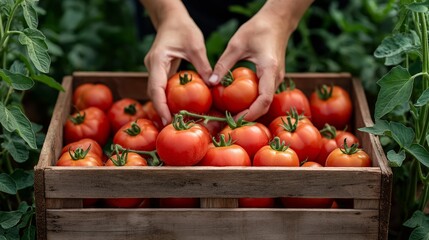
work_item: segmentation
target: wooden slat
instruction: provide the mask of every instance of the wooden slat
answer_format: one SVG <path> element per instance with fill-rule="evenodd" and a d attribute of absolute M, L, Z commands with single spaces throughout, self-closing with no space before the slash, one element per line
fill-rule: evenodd
<path fill-rule="evenodd" d="M 113 167 L 92 167 L 88 168 L 82 167 L 51 167 L 45 169 L 45 189 L 47 198 L 90 198 L 113 197 L 215 197 L 221 196 L 226 198 L 249 197 L 305 196 L 310 197 L 325 197 L 375 199 L 379 198 L 380 190 L 380 173 L 378 168 L 309 168 L 305 170 L 299 168 L 287 167 L 194 167 L 124 167 L 120 169 Z"/>
<path fill-rule="evenodd" d="M 377 239 L 378 233 L 378 211 L 372 210 L 342 210 L 322 209 L 318 210 L 304 209 L 205 209 L 201 210 L 187 209 L 140 209 L 126 210 L 98 209 L 66 210 L 49 210 L 47 215 L 48 227 L 48 239 L 86 239 L 173 239 L 177 240 L 184 239 L 188 240 L 213 239 L 255 239 L 259 240 L 282 239 L 328 239 L 332 240 L 355 239 Z"/>
<path fill-rule="evenodd" d="M 201 208 L 237 208 L 238 206 L 238 199 L 236 198 L 201 198 L 200 200 L 200 204 Z"/>

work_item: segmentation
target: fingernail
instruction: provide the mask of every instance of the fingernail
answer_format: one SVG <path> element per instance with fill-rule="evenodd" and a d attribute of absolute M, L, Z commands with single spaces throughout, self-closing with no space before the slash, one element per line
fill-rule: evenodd
<path fill-rule="evenodd" d="M 211 75 L 208 81 L 212 84 L 217 84 L 219 78 L 218 75 L 214 74 L 215 75 Z"/>
<path fill-rule="evenodd" d="M 162 122 L 164 126 L 167 124 L 167 120 L 165 118 L 161 118 Z"/>

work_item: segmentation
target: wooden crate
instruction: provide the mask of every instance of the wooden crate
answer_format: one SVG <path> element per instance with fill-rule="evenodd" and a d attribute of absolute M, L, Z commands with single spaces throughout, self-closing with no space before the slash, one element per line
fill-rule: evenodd
<path fill-rule="evenodd" d="M 38 164 L 35 168 L 35 186 L 38 239 L 209 239 L 344 239 L 387 239 L 389 218 L 392 175 L 378 138 L 366 133 L 356 132 L 363 148 L 372 157 L 373 167 L 365 168 L 313 168 L 267 167 L 250 168 L 234 167 L 90 167 L 63 168 L 54 166 L 63 145 L 63 126 L 70 112 L 72 91 L 80 84 L 88 82 L 102 82 L 111 88 L 115 98 L 130 97 L 146 101 L 147 73 L 78 72 L 70 76 L 65 77 L 62 84 L 66 91 L 59 94 L 54 112 Z M 347 73 L 291 73 L 286 76 L 293 79 L 298 87 L 308 94 L 318 85 L 324 83 L 332 83 L 340 85 L 350 92 L 354 103 L 354 114 L 353 123 L 355 128 L 373 125 L 361 82 Z M 278 197 L 289 196 L 353 199 L 353 209 L 304 209 L 270 208 L 260 209 L 236 208 L 238 197 Z M 137 209 L 82 208 L 82 198 L 117 198 L 120 197 L 147 197 L 152 198 L 175 197 L 197 197 L 201 199 L 201 208 L 184 209 L 141 208 Z"/>

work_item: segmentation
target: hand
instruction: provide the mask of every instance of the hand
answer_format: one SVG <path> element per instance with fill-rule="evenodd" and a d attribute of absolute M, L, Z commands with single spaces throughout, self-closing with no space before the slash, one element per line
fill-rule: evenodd
<path fill-rule="evenodd" d="M 164 125 L 171 122 L 171 114 L 167 105 L 165 90 L 167 84 L 168 78 L 177 72 L 181 59 L 187 60 L 195 67 L 197 71 L 204 79 L 208 79 L 212 71 L 211 67 L 207 58 L 203 34 L 185 10 L 184 12 L 178 11 L 166 15 L 172 16 L 163 18 L 162 21 L 158 21 L 157 28 L 157 35 L 151 48 L 145 57 L 144 61 L 149 73 L 148 89 L 148 95 L 152 100 L 154 106 L 161 118 Z"/>

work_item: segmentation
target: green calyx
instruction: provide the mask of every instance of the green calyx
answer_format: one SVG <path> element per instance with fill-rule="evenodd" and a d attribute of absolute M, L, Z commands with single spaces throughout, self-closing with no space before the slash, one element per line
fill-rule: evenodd
<path fill-rule="evenodd" d="M 172 122 L 172 126 L 178 131 L 183 130 L 187 130 L 191 128 L 194 124 L 193 122 L 185 122 L 182 114 L 175 114 Z"/>
<path fill-rule="evenodd" d="M 78 112 L 76 117 L 70 116 L 69 118 L 71 122 L 75 125 L 78 125 L 83 123 L 85 119 L 86 113 L 85 111 L 82 116 L 80 113 L 81 112 Z"/>
<path fill-rule="evenodd" d="M 217 142 L 215 137 L 212 138 L 212 141 L 215 147 L 224 147 L 231 146 L 233 143 L 232 139 L 229 133 L 228 136 L 228 141 L 225 140 L 225 136 L 224 134 L 220 134 L 219 138 L 219 142 L 218 140 Z"/>
<path fill-rule="evenodd" d="M 118 160 L 111 159 L 113 163 L 117 166 L 121 166 L 125 165 L 127 160 L 128 152 L 131 152 L 143 155 L 147 155 L 151 158 L 145 158 L 149 166 L 161 166 L 164 164 L 163 163 L 159 158 L 156 150 L 150 151 L 143 151 L 128 149 L 124 148 L 120 145 L 119 144 L 115 144 L 111 146 L 112 152 L 115 152 L 118 158 Z M 123 152 L 127 152 L 126 156 L 121 156 L 125 153 Z M 117 165 L 115 162 L 116 160 L 118 163 Z M 122 154 L 118 154 L 121 153 L 122 151 Z M 123 165 L 120 164 L 124 163 L 123 164 Z"/>
<path fill-rule="evenodd" d="M 246 126 L 255 124 L 255 122 L 249 122 L 245 120 L 244 119 L 244 118 L 246 114 L 243 115 L 238 118 L 237 121 L 235 121 L 230 112 L 226 111 L 226 121 L 228 125 L 231 129 L 235 129 L 244 126 Z"/>
<path fill-rule="evenodd" d="M 84 148 L 79 147 L 74 150 L 72 153 L 71 148 L 71 146 L 68 150 L 69 154 L 72 159 L 73 160 L 77 161 L 78 160 L 84 159 L 90 150 L 91 149 L 91 145 L 89 145 L 89 147 L 85 150 L 82 149 Z"/>
<path fill-rule="evenodd" d="M 283 128 L 284 129 L 289 132 L 295 132 L 297 128 L 299 122 L 302 117 L 302 115 L 299 115 L 296 110 L 294 112 L 293 108 L 291 111 L 289 111 L 286 117 L 287 122 L 286 123 L 283 117 L 281 119 L 282 123 L 281 125 Z M 292 123 L 292 118 L 296 120 Z"/>
<path fill-rule="evenodd" d="M 223 77 L 220 83 L 222 84 L 222 86 L 226 87 L 230 85 L 231 85 L 234 80 L 234 78 L 231 71 L 229 71 L 228 74 Z"/>
<path fill-rule="evenodd" d="M 329 87 L 325 84 L 324 83 L 321 87 L 317 88 L 316 89 L 317 94 L 319 98 L 319 99 L 323 100 L 327 100 L 327 99 L 331 98 L 334 87 L 332 83 L 330 87 Z"/>
<path fill-rule="evenodd" d="M 121 153 L 118 148 L 115 148 L 116 158 L 116 159 L 109 157 L 109 158 L 113 163 L 116 166 L 125 166 L 127 162 L 128 158 L 128 152 L 130 152 L 126 149 L 123 149 L 123 150 Z"/>
<path fill-rule="evenodd" d="M 347 138 L 344 138 L 344 144 L 343 148 L 340 148 L 341 152 L 348 155 L 352 155 L 356 153 L 361 149 L 357 148 L 359 147 L 359 144 L 357 143 L 355 143 L 350 146 L 347 145 Z"/>
<path fill-rule="evenodd" d="M 320 131 L 321 135 L 325 138 L 330 139 L 335 139 L 336 135 L 337 135 L 337 131 L 335 127 L 329 124 L 325 124 L 324 128 L 321 130 Z"/>
<path fill-rule="evenodd" d="M 132 136 L 136 136 L 141 133 L 141 129 L 137 123 L 137 120 L 131 123 L 131 127 L 124 130 L 128 135 Z"/>
<path fill-rule="evenodd" d="M 285 151 L 290 147 L 284 144 L 286 143 L 284 141 L 280 141 L 280 138 L 276 136 L 270 143 L 271 144 L 269 144 L 272 149 L 276 151 L 283 152 Z"/>
<path fill-rule="evenodd" d="M 181 86 L 182 85 L 184 85 L 192 81 L 193 76 L 192 75 L 191 73 L 190 77 L 189 79 L 189 75 L 186 71 L 183 75 L 179 74 L 179 78 Z"/>
<path fill-rule="evenodd" d="M 276 91 L 276 94 L 278 94 L 287 90 L 291 91 L 295 89 L 296 87 L 295 83 L 294 82 L 290 77 L 289 79 L 289 87 L 287 86 L 286 81 L 283 81 L 279 86 Z"/>
<path fill-rule="evenodd" d="M 135 105 L 136 107 L 136 103 L 132 103 L 134 104 L 131 104 L 125 107 L 124 109 L 124 113 L 130 115 L 135 115 L 137 111 Z"/>

